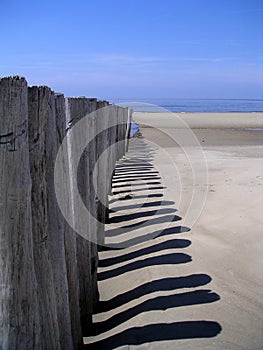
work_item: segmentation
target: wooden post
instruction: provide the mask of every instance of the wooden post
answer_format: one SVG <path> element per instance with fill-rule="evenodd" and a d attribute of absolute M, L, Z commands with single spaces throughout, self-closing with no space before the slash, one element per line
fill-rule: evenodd
<path fill-rule="evenodd" d="M 49 254 L 50 254 L 55 292 L 59 332 L 59 342 L 62 349 L 72 349 L 73 345 L 72 341 L 70 313 L 69 302 L 67 272 L 65 250 L 64 219 L 61 214 L 57 204 L 54 185 L 54 168 L 56 156 L 61 140 L 62 134 L 66 132 L 65 125 L 65 115 L 61 114 L 58 101 L 61 100 L 64 102 L 64 97 L 60 98 L 56 96 L 57 103 L 55 105 L 55 97 L 52 91 L 48 104 L 50 106 L 48 115 L 47 126 L 45 131 L 46 135 L 45 150 L 46 148 L 46 163 L 47 205 L 48 227 L 48 235 L 47 242 Z M 58 135 L 58 127 L 64 122 L 63 128 Z M 56 118 L 60 118 L 59 122 Z"/>
<path fill-rule="evenodd" d="M 51 261 L 51 255 L 49 250 L 50 244 L 50 234 L 48 222 L 47 179 L 48 162 L 47 157 L 47 136 L 48 121 L 50 117 L 50 109 L 51 90 L 46 87 L 29 87 L 28 92 L 29 132 L 30 160 L 30 169 L 32 180 L 32 223 L 34 258 L 37 283 L 38 283 L 38 296 L 40 319 L 40 331 L 41 347 L 44 349 L 60 349 L 58 319 L 54 281 Z"/>
<path fill-rule="evenodd" d="M 104 244 L 104 225 L 107 219 L 108 194 L 111 186 L 110 179 L 117 160 L 125 154 L 125 140 L 127 138 L 128 110 L 116 106 L 102 107 L 108 106 L 109 102 L 83 98 L 65 98 L 60 94 L 55 94 L 47 87 L 27 87 L 26 79 L 18 77 L 0 79 L 0 319 L 0 349 L 41 349 L 81 349 L 83 345 L 82 335 L 88 335 L 92 320 L 92 313 L 95 309 L 99 299 L 97 280 L 98 252 L 98 244 Z M 86 239 L 76 233 L 69 225 L 59 210 L 55 194 L 54 179 L 54 171 L 56 155 L 63 138 L 67 135 L 67 140 L 64 167 L 65 172 L 61 171 L 61 181 L 68 185 L 67 207 L 74 224 L 81 225 L 80 210 L 73 194 L 73 156 L 83 151 L 78 168 L 78 189 L 87 209 L 94 217 L 84 228 L 86 232 Z M 74 140 L 68 130 L 84 117 L 88 117 L 84 129 L 80 131 L 79 139 Z M 86 139 L 91 141 L 84 150 L 78 148 Z M 119 141 L 118 146 L 109 147 Z"/>
<path fill-rule="evenodd" d="M 37 285 L 34 267 L 32 233 L 31 194 L 31 182 L 29 160 L 28 131 L 27 84 L 24 78 L 16 77 L 0 79 L 0 348 L 4 350 L 15 349 L 31 349 L 38 344 L 39 329 L 38 306 L 36 296 L 36 289 Z"/>

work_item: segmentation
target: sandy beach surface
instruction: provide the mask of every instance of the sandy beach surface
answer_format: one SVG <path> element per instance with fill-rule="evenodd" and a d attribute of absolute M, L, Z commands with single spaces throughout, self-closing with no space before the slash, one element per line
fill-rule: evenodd
<path fill-rule="evenodd" d="M 113 194 L 110 198 L 110 222 L 107 226 L 106 242 L 112 249 L 100 252 L 99 283 L 101 302 L 93 319 L 94 328 L 84 342 L 92 349 L 174 349 L 259 350 L 263 348 L 263 119 L 263 113 L 193 113 L 189 114 L 157 113 L 134 113 L 134 120 L 141 125 L 142 137 L 131 140 L 129 151 L 124 159 L 118 163 L 113 181 Z"/>

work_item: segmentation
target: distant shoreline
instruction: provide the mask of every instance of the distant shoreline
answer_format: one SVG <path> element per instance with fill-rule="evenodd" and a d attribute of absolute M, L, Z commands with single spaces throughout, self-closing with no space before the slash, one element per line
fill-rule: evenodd
<path fill-rule="evenodd" d="M 225 113 L 227 112 L 211 113 L 206 112 L 204 113 L 170 113 L 164 112 L 160 113 L 154 112 L 133 112 L 133 120 L 140 125 L 149 126 L 159 129 L 168 129 L 172 128 L 181 129 L 189 128 L 194 129 L 202 129 L 241 130 L 251 132 L 256 131 L 257 134 L 263 131 L 263 112 L 239 112 Z"/>
<path fill-rule="evenodd" d="M 160 114 L 164 113 L 171 114 L 175 113 L 182 114 L 236 114 L 234 113 L 243 114 L 256 114 L 260 113 L 263 114 L 263 110 L 261 111 L 224 111 L 220 112 L 216 111 L 211 112 L 207 111 L 173 111 L 166 110 L 162 111 L 134 111 L 134 113 L 142 113 L 142 114 L 146 113 L 151 113 Z"/>
<path fill-rule="evenodd" d="M 114 103 L 120 104 L 132 108 L 137 112 L 154 113 L 158 112 L 162 112 L 187 113 L 236 113 L 263 112 L 263 100 L 257 99 L 177 99 L 153 98 L 151 99 L 129 99 L 125 100 L 121 99 L 110 100 Z"/>

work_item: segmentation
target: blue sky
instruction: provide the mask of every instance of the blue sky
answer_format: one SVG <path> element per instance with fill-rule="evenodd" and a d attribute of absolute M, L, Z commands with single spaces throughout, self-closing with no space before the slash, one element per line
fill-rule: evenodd
<path fill-rule="evenodd" d="M 64 93 L 68 96 L 86 95 L 102 98 L 244 98 L 263 98 L 263 0 L 82 0 L 68 1 L 0 0 L 0 38 L 1 42 L 0 71 L 1 76 L 18 74 L 26 77 L 29 84 L 47 85 L 56 91 Z"/>

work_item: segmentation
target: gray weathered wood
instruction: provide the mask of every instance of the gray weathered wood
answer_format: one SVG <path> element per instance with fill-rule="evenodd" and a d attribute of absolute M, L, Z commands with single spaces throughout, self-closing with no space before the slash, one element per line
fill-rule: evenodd
<path fill-rule="evenodd" d="M 111 177 L 117 160 L 123 156 L 127 148 L 127 139 L 129 123 L 129 110 L 115 106 L 109 106 L 109 102 L 83 98 L 65 98 L 60 94 L 55 95 L 48 87 L 32 87 L 28 89 L 24 78 L 15 77 L 0 79 L 0 265 L 0 348 L 5 350 L 14 349 L 81 349 L 83 345 L 82 335 L 88 335 L 92 321 L 92 316 L 99 299 L 97 280 L 98 252 L 98 244 L 104 244 L 104 225 L 107 219 L 108 195 L 111 185 Z M 66 183 L 70 195 L 66 196 L 68 212 L 76 226 L 81 225 L 79 205 L 72 192 L 74 183 L 73 158 L 79 151 L 83 152 L 78 167 L 78 190 L 87 209 L 94 217 L 84 228 L 86 239 L 74 232 L 60 212 L 55 195 L 54 180 L 54 169 L 57 150 L 65 136 L 67 136 L 65 160 L 63 164 L 65 172 L 61 171 L 61 182 Z M 87 119 L 78 139 L 74 140 L 69 130 L 86 115 Z M 87 139 L 91 140 L 84 150 L 79 150 L 80 144 Z"/>
<path fill-rule="evenodd" d="M 80 314 L 82 330 L 83 334 L 88 334 L 92 321 L 93 297 L 93 285 L 91 275 L 92 277 L 92 256 L 90 236 L 90 225 L 86 229 L 86 234 L 87 240 L 77 234 L 76 241 L 78 272 L 79 284 L 79 296 Z M 85 98 L 67 98 L 66 103 L 67 119 L 70 120 L 71 126 L 73 126 L 90 112 L 91 107 L 94 103 Z M 78 167 L 78 190 L 86 207 L 88 207 L 90 194 L 89 187 L 89 161 L 84 152 L 84 153 L 80 160 Z M 79 147 L 79 139 L 69 140 L 70 153 L 73 157 L 80 152 Z M 78 216 L 78 204 L 73 201 L 72 205 L 74 213 L 75 222 L 82 220 Z M 82 130 L 82 134 L 78 137 L 82 138 L 86 136 L 87 140 L 89 130 Z"/>
<path fill-rule="evenodd" d="M 48 234 L 47 242 L 50 255 L 53 274 L 53 278 L 56 297 L 56 302 L 58 322 L 59 332 L 59 342 L 62 349 L 72 349 L 73 347 L 71 328 L 71 321 L 69 303 L 67 272 L 65 250 L 64 219 L 61 214 L 57 204 L 54 185 L 54 168 L 56 156 L 61 140 L 61 135 L 65 130 L 65 115 L 61 114 L 58 101 L 60 100 L 64 102 L 64 98 L 58 97 L 56 96 L 57 103 L 55 105 L 55 97 L 53 92 L 52 92 L 48 103 L 50 107 L 48 117 L 47 126 L 45 131 L 46 135 L 46 162 L 47 166 L 46 173 L 47 195 Z M 60 135 L 58 135 L 58 130 L 57 125 L 63 121 L 59 120 L 57 123 L 58 118 L 64 118 L 64 130 L 60 130 Z"/>
<path fill-rule="evenodd" d="M 34 267 L 32 233 L 31 196 L 31 182 L 29 162 L 28 129 L 27 84 L 24 78 L 12 77 L 0 79 L 0 348 L 4 350 L 15 349 L 32 349 L 37 342 L 38 332 L 38 306 L 36 296 L 36 281 Z"/>
<path fill-rule="evenodd" d="M 80 289 L 79 274 L 78 263 L 77 234 L 66 222 L 65 227 L 65 242 L 66 256 L 69 290 L 70 310 L 71 316 L 72 332 L 74 349 L 78 349 L 83 346 L 82 337 L 81 317 L 80 296 Z M 65 109 L 65 114 L 66 128 L 67 130 L 71 127 L 73 122 L 72 118 L 71 109 L 70 99 L 66 98 L 64 107 Z M 68 155 L 67 164 L 71 163 L 70 162 L 70 156 L 72 148 L 72 141 L 70 137 L 67 137 L 67 145 Z M 67 205 L 72 208 L 74 205 L 73 200 L 72 193 L 70 192 L 68 198 L 70 198 L 70 203 Z M 71 179 L 67 179 L 68 182 L 71 183 Z M 71 191 L 70 187 L 69 191 Z"/>
<path fill-rule="evenodd" d="M 94 218 L 98 217 L 97 216 L 96 197 L 95 188 L 97 185 L 97 178 L 93 177 L 93 173 L 96 161 L 96 151 L 97 153 L 95 134 L 96 136 L 96 129 L 95 125 L 96 121 L 96 114 L 97 104 L 93 98 L 90 102 L 90 107 L 88 117 L 88 129 L 90 142 L 85 151 L 88 161 L 88 189 L 89 187 L 88 196 L 88 201 L 87 206 L 89 211 Z M 94 311 L 99 301 L 99 294 L 97 280 L 98 255 L 97 234 L 97 225 L 95 220 L 90 221 L 90 259 L 91 284 L 92 298 L 92 311 Z M 93 184 L 95 180 L 96 184 Z"/>
<path fill-rule="evenodd" d="M 42 349 L 60 349 L 58 320 L 55 288 L 49 248 L 49 244 L 50 234 L 48 224 L 47 180 L 47 171 L 48 166 L 46 150 L 47 136 L 46 132 L 50 115 L 50 106 L 51 90 L 46 87 L 32 87 L 28 89 L 29 138 L 30 154 L 30 169 L 32 180 L 32 194 L 31 198 L 32 204 L 32 225 L 33 239 L 34 259 L 37 283 L 38 283 L 38 296 L 40 319 L 40 327 L 41 331 L 40 338 L 40 344 Z"/>

